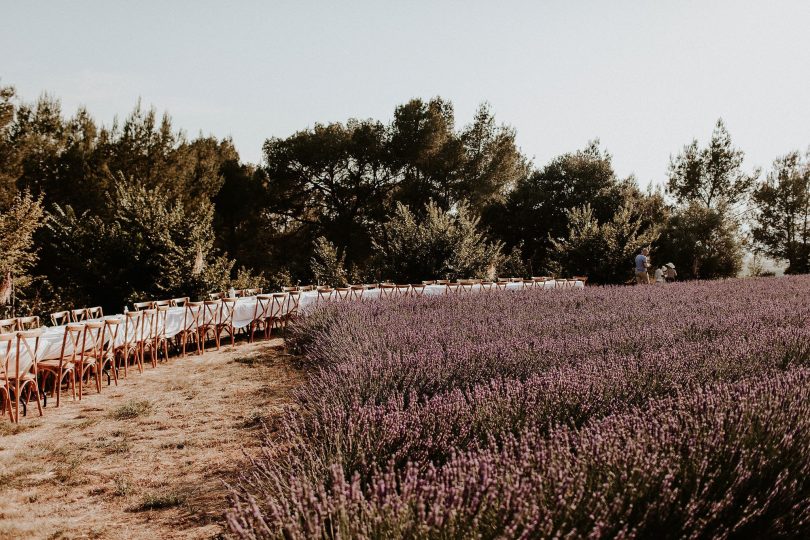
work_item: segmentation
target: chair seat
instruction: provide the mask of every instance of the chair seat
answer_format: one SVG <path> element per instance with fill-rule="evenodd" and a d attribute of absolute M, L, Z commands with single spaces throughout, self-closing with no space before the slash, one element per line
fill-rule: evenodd
<path fill-rule="evenodd" d="M 58 371 L 60 362 L 60 360 L 56 359 L 52 359 L 50 360 L 44 360 L 37 363 L 38 370 Z M 74 362 L 64 362 L 62 365 L 63 370 L 66 371 L 75 367 Z"/>
<path fill-rule="evenodd" d="M 19 379 L 24 382 L 27 381 L 32 381 L 36 380 L 34 374 L 30 372 L 29 372 L 22 375 L 21 375 Z M 15 380 L 16 378 L 10 375 L 9 378 L 8 376 L 9 381 Z"/>

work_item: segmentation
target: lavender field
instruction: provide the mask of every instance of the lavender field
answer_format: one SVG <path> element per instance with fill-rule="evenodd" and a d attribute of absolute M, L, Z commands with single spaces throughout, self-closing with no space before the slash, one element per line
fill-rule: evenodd
<path fill-rule="evenodd" d="M 299 322 L 290 341 L 312 372 L 284 419 L 269 429 L 264 452 L 236 483 L 227 522 L 239 538 L 640 538 L 698 538 L 807 537 L 810 533 L 810 276 L 673 284 L 664 286 L 589 288 L 585 290 L 503 292 L 463 297 L 421 298 L 329 305 Z"/>

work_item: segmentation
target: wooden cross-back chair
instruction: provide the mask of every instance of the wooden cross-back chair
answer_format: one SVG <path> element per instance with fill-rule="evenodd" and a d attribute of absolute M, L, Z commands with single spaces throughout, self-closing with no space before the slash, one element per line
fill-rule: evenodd
<path fill-rule="evenodd" d="M 28 316 L 17 318 L 17 330 L 21 331 L 26 330 L 30 330 L 40 328 L 41 324 L 39 316 Z"/>
<path fill-rule="evenodd" d="M 141 343 L 140 330 L 143 317 L 143 312 L 139 311 L 125 313 L 123 322 L 122 337 L 114 352 L 117 358 L 123 365 L 123 376 L 127 377 L 131 357 L 136 367 L 142 372 L 143 370 L 142 360 L 140 356 L 140 347 Z"/>
<path fill-rule="evenodd" d="M 47 393 L 48 380 L 52 379 L 51 396 L 56 396 L 56 406 L 59 407 L 60 403 L 62 385 L 67 381 L 69 387 L 72 391 L 73 399 L 76 400 L 76 364 L 77 357 L 81 352 L 81 347 L 84 330 L 84 324 L 78 323 L 68 323 L 65 328 L 59 358 L 40 361 L 38 365 L 38 370 L 41 375 L 43 393 Z"/>
<path fill-rule="evenodd" d="M 181 357 L 185 357 L 187 345 L 190 339 L 196 345 L 197 355 L 201 353 L 199 334 L 199 325 L 202 314 L 203 302 L 186 302 L 184 306 L 183 326 L 177 336 L 179 340 L 181 349 Z"/>
<path fill-rule="evenodd" d="M 401 285 L 396 285 L 396 289 L 395 289 L 397 296 L 400 296 L 405 297 L 410 296 L 411 292 L 411 286 L 408 284 L 403 284 Z"/>
<path fill-rule="evenodd" d="M 473 289 L 475 283 L 471 280 L 461 280 L 457 282 L 459 287 L 458 292 L 462 294 L 467 294 L 472 293 Z"/>
<path fill-rule="evenodd" d="M 508 281 L 506 281 L 498 280 L 495 284 L 496 291 L 497 290 L 506 290 L 508 285 Z"/>
<path fill-rule="evenodd" d="M 531 279 L 524 279 L 522 282 L 522 288 L 526 289 L 529 288 L 534 288 L 538 282 L 535 281 Z"/>
<path fill-rule="evenodd" d="M 335 299 L 341 301 L 348 300 L 351 291 L 351 287 L 336 287 L 334 290 L 334 295 Z"/>
<path fill-rule="evenodd" d="M 83 398 L 84 381 L 85 377 L 89 378 L 92 374 L 95 380 L 97 393 L 101 393 L 101 372 L 99 367 L 103 351 L 103 335 L 104 323 L 100 322 L 86 322 L 84 326 L 81 349 L 76 365 L 76 375 L 78 379 L 79 389 L 79 400 Z"/>
<path fill-rule="evenodd" d="M 392 298 L 396 293 L 397 289 L 396 285 L 390 284 L 382 284 L 379 286 L 380 294 L 380 298 Z"/>
<path fill-rule="evenodd" d="M 147 350 L 150 355 L 150 360 L 153 367 L 157 366 L 156 355 L 156 351 L 154 350 L 155 342 L 155 328 L 157 309 L 150 308 L 142 311 L 142 317 L 140 327 L 140 335 L 138 340 L 138 344 L 140 349 L 140 369 L 142 371 L 146 356 Z"/>
<path fill-rule="evenodd" d="M 272 295 L 268 294 L 258 294 L 256 297 L 256 302 L 252 319 L 249 328 L 249 343 L 254 341 L 255 332 L 257 328 L 262 329 L 267 335 L 267 326 L 271 311 L 270 310 L 272 298 Z"/>
<path fill-rule="evenodd" d="M 101 343 L 101 351 L 98 368 L 101 374 L 107 374 L 107 381 L 108 387 L 111 383 L 111 377 L 117 387 L 118 383 L 118 367 L 115 354 L 122 320 L 115 318 L 103 320 L 103 325 Z"/>
<path fill-rule="evenodd" d="M 352 301 L 361 301 L 363 297 L 363 294 L 365 290 L 365 287 L 361 285 L 351 285 L 348 298 Z"/>
<path fill-rule="evenodd" d="M 424 282 L 420 284 L 411 284 L 409 294 L 414 297 L 423 296 L 427 285 Z"/>
<path fill-rule="evenodd" d="M 157 300 L 153 302 L 152 306 L 153 308 L 164 307 L 170 307 L 171 305 L 171 301 L 170 299 L 167 299 L 163 300 Z"/>
<path fill-rule="evenodd" d="M 231 346 L 235 346 L 235 336 L 236 330 L 234 326 L 234 320 L 235 308 L 237 300 L 236 298 L 222 298 L 222 307 L 220 311 L 220 317 L 217 326 L 217 331 L 220 335 L 224 331 L 231 337 Z"/>
<path fill-rule="evenodd" d="M 101 306 L 96 306 L 87 308 L 87 319 L 99 319 L 103 318 L 103 310 Z"/>
<path fill-rule="evenodd" d="M 70 322 L 70 312 L 68 310 L 55 312 L 50 314 L 51 321 L 54 326 L 61 326 L 66 324 Z"/>
<path fill-rule="evenodd" d="M 14 364 L 14 370 L 7 369 L 9 384 L 13 392 L 14 412 L 14 421 L 19 423 L 19 409 L 22 404 L 25 416 L 27 410 L 27 406 L 32 396 L 36 399 L 39 415 L 43 415 L 42 405 L 40 401 L 41 395 L 38 382 L 37 357 L 42 329 L 19 331 L 16 335 L 16 352 Z M 26 366 L 21 362 L 24 354 L 30 361 L 31 366 Z M 25 393 L 25 397 L 23 401 L 23 393 Z"/>
<path fill-rule="evenodd" d="M 447 295 L 453 294 L 457 295 L 460 294 L 461 290 L 460 285 L 457 283 L 446 283 L 445 286 L 445 294 L 449 294 Z"/>
<path fill-rule="evenodd" d="M 201 315 L 199 321 L 199 337 L 201 352 L 205 353 L 205 344 L 209 333 L 211 333 L 216 345 L 217 350 L 219 350 L 220 342 L 218 327 L 218 323 L 220 316 L 220 312 L 222 308 L 222 299 L 204 301 Z"/>
<path fill-rule="evenodd" d="M 286 310 L 288 306 L 288 293 L 275 293 L 271 295 L 270 317 L 266 325 L 266 337 L 270 337 L 272 334 L 272 329 L 275 327 L 279 328 L 283 331 L 286 331 L 286 327 L 287 317 Z"/>
<path fill-rule="evenodd" d="M 14 412 L 12 407 L 11 390 L 8 374 L 9 373 L 10 361 L 16 350 L 16 334 L 11 332 L 0 333 L 0 369 L 3 371 L 0 374 L 0 405 L 4 414 L 7 410 L 11 421 L 15 422 Z"/>
<path fill-rule="evenodd" d="M 190 301 L 190 297 L 181 297 L 177 298 L 174 298 L 170 300 L 170 306 L 175 307 L 183 307 Z"/>
<path fill-rule="evenodd" d="M 293 291 L 288 293 L 287 294 L 287 304 L 285 309 L 284 320 L 285 327 L 290 321 L 299 315 L 300 301 L 300 291 Z"/>
<path fill-rule="evenodd" d="M 152 309 L 154 305 L 154 301 L 145 301 L 141 302 L 135 302 L 133 305 L 135 310 L 138 311 Z"/>
<path fill-rule="evenodd" d="M 487 293 L 491 292 L 493 289 L 494 284 L 490 281 L 482 281 L 479 286 L 482 292 Z"/>
<path fill-rule="evenodd" d="M 327 302 L 333 300 L 333 289 L 329 288 L 319 288 L 317 291 L 316 303 Z"/>
<path fill-rule="evenodd" d="M 79 308 L 70 310 L 70 316 L 71 322 L 77 323 L 85 321 L 87 318 L 87 308 Z"/>
<path fill-rule="evenodd" d="M 160 353 L 162 350 L 164 362 L 168 362 L 168 349 L 167 322 L 169 307 L 168 305 L 161 305 L 155 307 L 154 338 L 154 352 L 156 353 L 153 359 L 153 366 L 156 366 L 159 359 Z"/>

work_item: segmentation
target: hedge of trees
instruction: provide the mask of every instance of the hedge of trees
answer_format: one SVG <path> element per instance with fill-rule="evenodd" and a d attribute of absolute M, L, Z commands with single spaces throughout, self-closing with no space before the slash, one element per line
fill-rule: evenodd
<path fill-rule="evenodd" d="M 13 276 L 18 311 L 45 312 L 66 306 L 98 304 L 115 311 L 135 299 L 200 294 L 230 286 L 268 286 L 313 281 L 334 283 L 387 279 L 404 282 L 436 277 L 467 277 L 489 275 L 585 274 L 595 283 L 621 283 L 631 277 L 631 257 L 641 246 L 652 245 L 655 262 L 674 262 L 684 278 L 715 278 L 739 274 L 746 247 L 788 262 L 788 272 L 807 272 L 809 263 L 810 159 L 795 151 L 777 159 L 768 174 L 743 170 L 743 155 L 719 120 L 706 147 L 693 140 L 672 158 L 664 189 L 642 189 L 634 178 L 617 177 L 609 153 L 596 141 L 541 165 L 531 163 L 516 144 L 514 128 L 498 123 L 488 105 L 482 105 L 469 125 L 457 127 L 452 103 L 442 99 L 415 99 L 397 107 L 389 124 L 369 119 L 316 125 L 285 138 L 270 138 L 264 143 L 262 164 L 243 163 L 231 140 L 201 135 L 191 138 L 173 125 L 170 117 L 138 104 L 124 119 L 101 125 L 84 108 L 66 116 L 57 98 L 44 95 L 31 104 L 22 100 L 11 87 L 0 88 L 0 274 Z"/>

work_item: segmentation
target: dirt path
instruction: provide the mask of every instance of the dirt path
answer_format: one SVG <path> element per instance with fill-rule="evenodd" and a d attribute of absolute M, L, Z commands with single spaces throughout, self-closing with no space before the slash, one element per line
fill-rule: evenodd
<path fill-rule="evenodd" d="M 235 348 L 171 361 L 120 382 L 118 386 L 103 387 L 101 395 L 91 393 L 80 402 L 64 398 L 58 410 L 50 400 L 42 419 L 33 412 L 16 427 L 6 419 L 0 421 L 0 538 L 125 538 L 129 539 L 216 538 L 223 532 L 221 515 L 226 503 L 223 481 L 231 481 L 245 461 L 242 449 L 255 450 L 261 433 L 260 419 L 278 414 L 292 390 L 301 380 L 301 374 L 290 366 L 279 339 L 252 344 L 240 343 Z"/>

